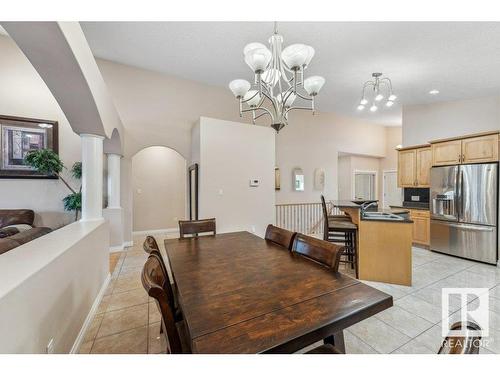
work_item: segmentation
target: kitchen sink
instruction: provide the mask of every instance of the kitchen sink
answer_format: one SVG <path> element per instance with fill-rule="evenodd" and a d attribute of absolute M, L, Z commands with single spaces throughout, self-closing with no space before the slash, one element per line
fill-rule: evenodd
<path fill-rule="evenodd" d="M 364 212 L 362 216 L 363 218 L 368 219 L 384 220 L 397 221 L 401 221 L 405 220 L 405 218 L 401 216 L 392 213 L 380 212 Z"/>

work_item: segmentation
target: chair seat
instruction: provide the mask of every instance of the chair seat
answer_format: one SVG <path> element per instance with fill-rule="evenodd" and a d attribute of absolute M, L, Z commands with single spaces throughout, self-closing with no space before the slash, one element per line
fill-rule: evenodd
<path fill-rule="evenodd" d="M 324 344 L 309 351 L 304 354 L 343 354 L 342 352 L 337 349 L 334 345 L 330 344 Z"/>
<path fill-rule="evenodd" d="M 329 218 L 328 223 L 329 230 L 335 231 L 336 230 L 357 230 L 357 225 L 353 223 L 349 220 L 350 221 L 344 220 L 330 220 Z"/>

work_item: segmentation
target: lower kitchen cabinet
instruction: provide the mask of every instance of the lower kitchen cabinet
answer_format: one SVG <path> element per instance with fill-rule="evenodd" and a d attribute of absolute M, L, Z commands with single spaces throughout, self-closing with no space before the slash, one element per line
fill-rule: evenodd
<path fill-rule="evenodd" d="M 413 243 L 419 245 L 430 246 L 430 215 L 429 211 L 425 210 L 410 210 L 410 216 L 413 222 Z"/>

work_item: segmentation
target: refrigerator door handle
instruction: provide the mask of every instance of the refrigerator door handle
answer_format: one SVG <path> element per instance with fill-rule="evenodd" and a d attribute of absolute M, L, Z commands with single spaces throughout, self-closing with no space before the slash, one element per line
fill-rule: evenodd
<path fill-rule="evenodd" d="M 450 227 L 456 228 L 464 230 L 478 231 L 485 232 L 490 232 L 494 231 L 495 227 L 484 226 L 480 226 L 463 224 L 456 224 L 448 223 L 450 224 L 446 224 Z"/>
<path fill-rule="evenodd" d="M 457 178 L 456 193 L 457 197 L 456 202 L 456 210 L 459 222 L 463 217 L 463 171 L 459 166 L 459 170 L 457 174 Z"/>

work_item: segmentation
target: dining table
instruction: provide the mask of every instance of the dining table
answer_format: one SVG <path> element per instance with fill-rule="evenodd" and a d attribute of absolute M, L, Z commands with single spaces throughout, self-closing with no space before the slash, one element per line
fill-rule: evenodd
<path fill-rule="evenodd" d="M 177 292 L 177 299 L 183 314 L 187 337 L 192 353 L 293 353 L 319 341 L 326 339 L 344 352 L 343 330 L 392 306 L 394 301 L 391 296 L 340 272 L 336 272 L 270 241 L 248 232 L 234 232 L 212 235 L 178 239 L 166 239 L 164 243 L 168 263 Z"/>

